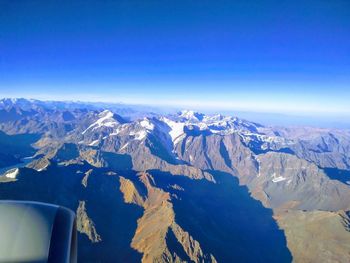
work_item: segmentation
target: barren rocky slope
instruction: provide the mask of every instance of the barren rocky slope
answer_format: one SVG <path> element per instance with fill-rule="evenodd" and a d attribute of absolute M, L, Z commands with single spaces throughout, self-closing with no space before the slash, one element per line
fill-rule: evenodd
<path fill-rule="evenodd" d="M 320 259 L 330 262 L 342 262 L 350 260 L 347 243 L 350 237 L 348 212 L 350 201 L 349 174 L 350 146 L 350 131 L 307 128 L 272 128 L 236 118 L 217 115 L 210 116 L 190 111 L 183 111 L 175 115 L 146 117 L 130 121 L 128 116 L 120 116 L 110 110 L 75 108 L 57 108 L 43 102 L 33 101 L 3 101 L 0 114 L 1 146 L 0 163 L 5 169 L 0 179 L 0 198 L 33 200 L 50 202 L 66 206 L 77 212 L 79 236 L 79 258 L 81 262 L 261 262 L 314 262 Z M 19 167 L 15 176 L 9 176 L 5 170 L 29 156 L 33 156 L 26 168 Z M 316 231 L 323 225 L 322 231 Z"/>

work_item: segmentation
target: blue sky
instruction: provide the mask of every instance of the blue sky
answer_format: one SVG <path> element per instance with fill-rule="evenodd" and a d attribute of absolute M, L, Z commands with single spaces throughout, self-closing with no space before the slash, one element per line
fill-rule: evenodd
<path fill-rule="evenodd" d="M 350 15 L 350 2 L 346 0 L 284 1 L 192 1 L 131 1 L 29 1 L 3 0 L 0 4 L 0 97 L 31 97 L 41 99 L 107 101 L 184 107 L 188 108 L 293 113 L 297 114 L 350 116 Z"/>

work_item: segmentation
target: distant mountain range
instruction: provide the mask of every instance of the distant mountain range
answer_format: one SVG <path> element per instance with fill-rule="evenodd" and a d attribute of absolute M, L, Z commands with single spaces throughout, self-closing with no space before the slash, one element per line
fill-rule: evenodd
<path fill-rule="evenodd" d="M 77 213 L 79 236 L 79 262 L 316 262 L 350 262 L 350 130 L 301 127 L 295 128 L 270 127 L 231 116 L 208 115 L 188 110 L 170 114 L 156 112 L 152 109 L 134 106 L 123 108 L 122 104 L 99 104 L 59 102 L 19 99 L 2 99 L 0 106 L 0 199 L 22 199 L 49 202 L 69 207 Z"/>

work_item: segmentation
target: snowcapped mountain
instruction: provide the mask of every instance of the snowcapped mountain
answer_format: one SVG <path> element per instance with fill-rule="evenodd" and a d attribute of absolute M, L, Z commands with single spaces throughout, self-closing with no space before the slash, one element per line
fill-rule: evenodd
<path fill-rule="evenodd" d="M 96 116 L 92 119 L 92 123 L 87 123 L 88 127 L 81 132 L 84 138 L 79 141 L 79 143 L 92 146 L 99 145 L 105 141 L 110 148 L 113 139 L 118 145 L 118 140 L 143 142 L 147 138 L 156 138 L 168 151 L 171 156 L 175 151 L 176 147 L 189 137 L 193 137 L 213 135 L 228 136 L 234 134 L 240 136 L 244 144 L 256 151 L 267 151 L 271 150 L 276 151 L 293 145 L 293 141 L 274 134 L 266 134 L 266 127 L 255 123 L 228 116 L 216 115 L 207 115 L 192 111 L 182 111 L 175 115 L 169 115 L 157 117 L 148 117 L 130 122 L 127 122 L 119 116 L 114 114 L 110 111 L 103 111 L 95 114 Z M 119 150 L 124 150 L 126 146 L 126 142 L 120 146 Z M 173 157 L 177 159 L 176 153 Z"/>

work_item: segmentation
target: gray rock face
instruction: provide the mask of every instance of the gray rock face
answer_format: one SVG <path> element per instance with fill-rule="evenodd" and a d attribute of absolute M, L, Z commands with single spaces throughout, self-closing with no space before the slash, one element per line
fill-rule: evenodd
<path fill-rule="evenodd" d="M 299 158 L 295 156 L 287 154 L 270 152 L 256 157 L 259 164 L 259 175 L 251 184 L 252 192 L 256 189 L 263 189 L 264 193 L 268 196 L 268 202 L 270 207 L 278 207 L 289 202 L 296 202 L 300 204 L 295 207 L 304 210 L 316 210 L 314 209 L 333 211 L 342 210 L 347 210 L 350 208 L 349 204 L 350 196 L 349 187 L 340 182 L 329 179 L 322 169 L 318 168 L 315 164 Z"/>

